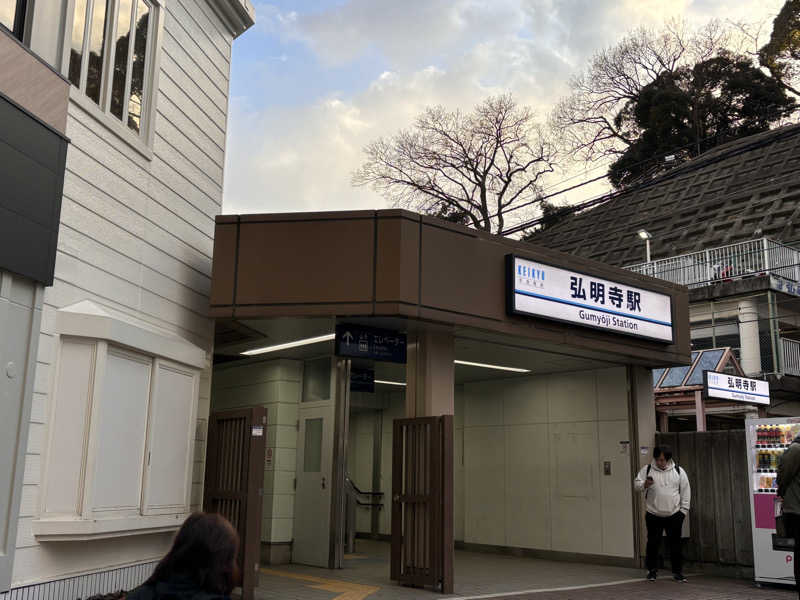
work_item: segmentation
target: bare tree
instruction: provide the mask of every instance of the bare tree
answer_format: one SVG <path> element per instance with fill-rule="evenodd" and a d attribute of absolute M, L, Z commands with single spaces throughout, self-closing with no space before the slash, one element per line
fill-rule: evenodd
<path fill-rule="evenodd" d="M 487 98 L 466 115 L 459 110 L 449 111 L 440 106 L 427 108 L 416 120 L 412 127 L 388 138 L 380 138 L 365 146 L 366 162 L 351 175 L 354 186 L 369 185 L 395 205 L 429 214 L 463 215 L 464 220 L 477 229 L 502 234 L 507 226 L 506 212 L 540 196 L 540 180 L 545 174 L 553 171 L 555 156 L 542 128 L 535 122 L 533 111 L 516 103 L 510 94 Z"/>
<path fill-rule="evenodd" d="M 710 58 L 730 43 L 731 27 L 714 20 L 699 30 L 689 30 L 684 21 L 673 20 L 666 23 L 663 29 L 657 31 L 643 27 L 633 30 L 615 45 L 597 52 L 583 72 L 573 77 L 570 82 L 571 93 L 559 101 L 551 114 L 550 123 L 552 129 L 559 132 L 562 149 L 575 159 L 589 162 L 616 157 L 624 153 L 640 134 L 632 120 L 619 118 L 624 108 L 636 102 L 642 89 L 663 74 Z"/>

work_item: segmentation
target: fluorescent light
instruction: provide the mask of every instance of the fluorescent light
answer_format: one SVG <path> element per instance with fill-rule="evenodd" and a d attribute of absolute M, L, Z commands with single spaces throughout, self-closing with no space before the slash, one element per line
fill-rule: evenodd
<path fill-rule="evenodd" d="M 298 340 L 292 342 L 259 348 L 242 352 L 240 354 L 249 356 L 279 351 L 292 348 L 329 341 L 333 341 L 335 338 L 335 333 Z"/>
<path fill-rule="evenodd" d="M 461 360 L 455 360 L 454 363 L 460 365 L 471 366 L 490 369 L 505 371 L 515 372 L 520 373 L 530 373 L 530 370 L 521 368 L 508 367 L 504 366 L 489 364 L 465 361 Z"/>
<path fill-rule="evenodd" d="M 644 240 L 652 239 L 652 235 L 646 230 L 642 229 L 637 232 L 637 233 L 640 238 Z"/>
<path fill-rule="evenodd" d="M 407 383 L 403 382 L 399 382 L 383 380 L 377 380 L 377 379 L 373 381 L 376 384 L 382 384 L 387 385 L 400 386 L 405 387 Z"/>

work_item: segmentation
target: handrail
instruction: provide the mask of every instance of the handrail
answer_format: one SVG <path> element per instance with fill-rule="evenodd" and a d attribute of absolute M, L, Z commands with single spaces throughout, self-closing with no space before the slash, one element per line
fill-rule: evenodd
<path fill-rule="evenodd" d="M 352 480 L 348 477 L 346 477 L 348 482 L 356 492 L 360 495 L 383 496 L 385 492 L 379 492 L 371 491 L 367 492 L 360 490 Z"/>
<path fill-rule="evenodd" d="M 786 374 L 800 376 L 800 342 L 785 338 L 781 338 L 781 347 L 783 362 L 783 372 Z"/>
<path fill-rule="evenodd" d="M 653 261 L 625 266 L 627 270 L 691 287 L 702 287 L 720 281 L 728 281 L 754 275 L 775 274 L 792 281 L 800 281 L 800 250 L 765 237 L 665 258 Z"/>

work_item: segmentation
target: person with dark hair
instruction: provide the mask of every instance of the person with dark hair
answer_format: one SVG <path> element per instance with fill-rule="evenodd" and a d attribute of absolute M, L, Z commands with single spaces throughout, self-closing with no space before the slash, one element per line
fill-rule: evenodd
<path fill-rule="evenodd" d="M 653 461 L 641 469 L 634 481 L 634 489 L 644 493 L 646 510 L 647 542 L 646 554 L 647 580 L 656 581 L 662 532 L 666 531 L 670 550 L 670 560 L 674 579 L 679 582 L 687 582 L 682 570 L 681 530 L 684 520 L 690 509 L 691 497 L 691 489 L 686 471 L 674 463 L 671 447 L 665 445 L 653 447 Z"/>
<path fill-rule="evenodd" d="M 171 549 L 157 565 L 153 574 L 145 583 L 128 594 L 125 600 L 230 600 L 230 594 L 238 582 L 237 556 L 239 545 L 239 536 L 229 521 L 219 514 L 195 513 L 188 517 L 176 535 Z"/>

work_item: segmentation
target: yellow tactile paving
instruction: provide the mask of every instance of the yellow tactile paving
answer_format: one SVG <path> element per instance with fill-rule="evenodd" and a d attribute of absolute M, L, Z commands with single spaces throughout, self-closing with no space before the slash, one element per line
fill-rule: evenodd
<path fill-rule="evenodd" d="M 261 572 L 269 575 L 297 580 L 310 584 L 308 587 L 339 594 L 333 600 L 363 600 L 372 594 L 380 590 L 379 587 L 370 586 L 338 580 L 322 578 L 308 575 L 273 569 L 263 569 L 262 567 Z"/>

